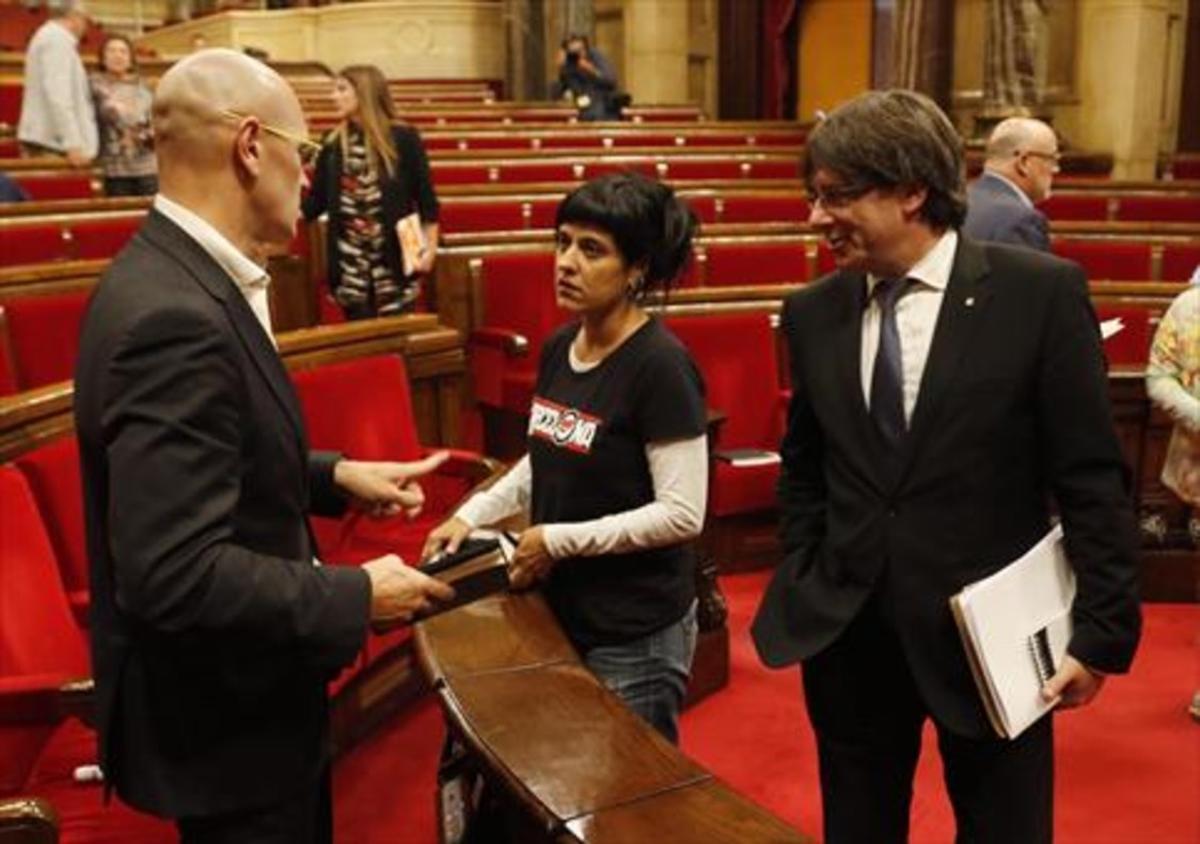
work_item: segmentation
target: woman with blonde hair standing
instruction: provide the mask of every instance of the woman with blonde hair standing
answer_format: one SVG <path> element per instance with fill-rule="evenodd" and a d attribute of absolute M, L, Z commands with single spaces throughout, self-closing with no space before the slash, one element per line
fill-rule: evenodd
<path fill-rule="evenodd" d="M 341 121 L 328 135 L 315 165 L 310 192 L 303 202 L 303 215 L 310 220 L 328 212 L 327 279 L 335 299 L 349 320 L 391 315 L 414 309 L 421 297 L 421 277 L 432 271 L 438 234 L 438 202 L 432 186 L 426 153 L 416 130 L 397 121 L 385 78 L 377 66 L 357 65 L 344 68 L 335 78 L 333 96 Z M 397 226 L 414 213 L 426 247 L 420 252 L 413 251 L 409 273 L 405 269 Z"/>

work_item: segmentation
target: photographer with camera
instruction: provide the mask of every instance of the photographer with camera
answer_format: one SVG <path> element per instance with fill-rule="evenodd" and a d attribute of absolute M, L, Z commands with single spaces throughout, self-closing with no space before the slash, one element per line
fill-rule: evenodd
<path fill-rule="evenodd" d="M 590 47 L 587 37 L 579 34 L 570 34 L 563 42 L 557 58 L 558 78 L 552 86 L 551 95 L 552 99 L 569 99 L 579 108 L 581 121 L 620 120 L 620 106 L 616 96 L 617 90 L 616 74 L 607 58 L 595 48 Z"/>

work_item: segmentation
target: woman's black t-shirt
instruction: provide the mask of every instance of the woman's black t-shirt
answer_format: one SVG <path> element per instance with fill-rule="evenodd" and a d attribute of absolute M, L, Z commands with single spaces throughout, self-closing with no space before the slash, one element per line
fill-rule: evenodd
<path fill-rule="evenodd" d="M 650 319 L 596 367 L 578 374 L 570 366 L 567 352 L 580 327 L 576 322 L 557 331 L 544 343 L 529 425 L 529 451 L 532 473 L 531 513 L 534 524 L 585 521 L 640 507 L 654 501 L 654 489 L 644 449 L 648 443 L 693 438 L 706 432 L 703 379 L 682 344 L 655 318 Z M 681 619 L 695 597 L 694 558 L 689 544 L 679 544 L 618 554 L 559 560 L 543 590 L 565 631 L 580 649 L 633 640 Z"/>

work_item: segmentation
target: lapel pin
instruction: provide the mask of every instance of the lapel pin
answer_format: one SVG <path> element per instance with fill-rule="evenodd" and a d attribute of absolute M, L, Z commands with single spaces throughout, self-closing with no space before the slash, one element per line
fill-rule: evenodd
<path fill-rule="evenodd" d="M 967 297 L 964 303 L 966 307 L 973 307 L 975 301 L 974 297 Z"/>

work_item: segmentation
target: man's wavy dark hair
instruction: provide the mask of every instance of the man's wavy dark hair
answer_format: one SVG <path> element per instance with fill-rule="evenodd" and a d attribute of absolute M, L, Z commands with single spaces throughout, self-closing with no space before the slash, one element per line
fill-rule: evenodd
<path fill-rule="evenodd" d="M 920 212 L 923 219 L 936 229 L 959 228 L 966 215 L 965 172 L 962 139 L 941 109 L 928 97 L 909 90 L 890 90 L 864 93 L 834 109 L 807 138 L 803 175 L 810 188 L 816 170 L 827 170 L 851 187 L 889 189 L 901 187 L 925 187 L 929 194 Z"/>

